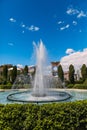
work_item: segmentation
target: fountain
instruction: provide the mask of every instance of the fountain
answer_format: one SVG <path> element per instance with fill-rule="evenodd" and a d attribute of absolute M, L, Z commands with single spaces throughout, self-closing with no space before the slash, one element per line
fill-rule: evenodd
<path fill-rule="evenodd" d="M 36 45 L 35 43 L 36 57 L 36 69 L 35 78 L 33 83 L 33 87 L 34 86 L 32 90 L 22 91 L 21 92 L 19 91 L 11 94 L 7 96 L 7 99 L 11 101 L 21 102 L 36 103 L 43 103 L 63 101 L 68 100 L 71 96 L 70 94 L 63 90 L 62 91 L 58 89 L 54 89 L 53 86 L 53 85 L 57 85 L 57 87 L 62 88 L 63 85 L 60 79 L 58 78 L 56 78 L 52 76 L 49 76 L 46 74 L 47 70 L 46 72 L 47 67 L 46 62 L 47 55 L 46 54 L 46 49 L 42 41 L 40 41 L 39 45 Z M 15 84 L 13 88 L 17 88 L 17 84 L 15 81 Z M 22 77 L 22 82 L 24 83 L 21 84 L 27 84 L 25 83 L 23 81 L 23 76 L 20 76 Z M 27 79 L 25 77 L 24 75 L 24 79 Z M 21 78 L 19 78 L 20 79 L 21 81 Z M 25 81 L 27 80 L 24 80 Z"/>
<path fill-rule="evenodd" d="M 46 69 L 46 49 L 42 42 L 42 40 L 39 45 L 40 46 L 36 46 L 36 45 L 35 43 L 36 53 L 36 60 L 37 58 L 36 65 L 37 63 L 36 72 L 34 85 L 33 92 L 32 91 L 33 96 L 41 97 L 46 96 L 46 90 L 45 86 L 46 88 L 45 80 L 45 76 L 44 78 L 45 73 L 44 73 Z"/>

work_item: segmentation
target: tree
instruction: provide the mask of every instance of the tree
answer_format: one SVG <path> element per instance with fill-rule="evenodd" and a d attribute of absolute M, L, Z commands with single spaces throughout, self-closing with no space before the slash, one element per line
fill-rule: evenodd
<path fill-rule="evenodd" d="M 59 65 L 58 68 L 58 75 L 62 82 L 64 81 L 64 73 L 61 65 Z"/>
<path fill-rule="evenodd" d="M 85 81 L 87 77 L 87 68 L 85 64 L 83 64 L 81 68 L 81 73 L 83 81 Z"/>
<path fill-rule="evenodd" d="M 24 75 L 27 75 L 28 73 L 28 67 L 29 66 L 25 65 L 24 70 Z"/>
<path fill-rule="evenodd" d="M 8 69 L 7 65 L 4 65 L 3 68 L 3 77 L 5 81 L 7 81 L 8 75 Z"/>
<path fill-rule="evenodd" d="M 12 84 L 14 82 L 17 76 L 17 67 L 15 66 L 13 66 L 13 70 L 11 72 Z"/>
<path fill-rule="evenodd" d="M 74 77 L 74 72 L 75 74 L 74 66 L 71 64 L 69 67 L 69 80 L 71 84 L 74 84 L 74 80 L 75 82 Z"/>

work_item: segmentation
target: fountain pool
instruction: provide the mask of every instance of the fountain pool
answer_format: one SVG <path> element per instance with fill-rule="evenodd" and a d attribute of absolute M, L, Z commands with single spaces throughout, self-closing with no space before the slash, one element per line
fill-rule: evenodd
<path fill-rule="evenodd" d="M 7 97 L 8 95 L 13 94 L 14 97 L 14 93 L 18 93 L 25 92 L 26 91 L 25 95 L 24 93 L 26 99 L 26 97 L 29 97 L 29 93 L 28 92 L 27 94 L 27 90 L 6 90 L 2 91 L 1 89 L 0 94 L 0 104 L 4 104 L 19 103 L 28 103 L 28 101 L 26 102 L 21 102 L 8 100 Z M 67 91 L 70 95 L 71 93 L 72 97 L 66 100 L 62 100 L 61 102 L 70 102 L 82 100 L 87 100 L 87 90 L 84 90 L 80 89 L 82 90 L 78 89 L 80 90 L 72 89 L 68 89 L 63 91 Z M 21 98 L 23 98 L 24 101 L 24 97 L 20 94 L 20 96 L 19 95 L 15 95 L 15 97 L 16 99 L 20 97 Z M 56 89 L 55 88 L 56 93 L 57 91 L 60 92 L 58 91 L 62 91 L 64 90 Z M 48 102 L 44 102 L 42 103 L 47 103 Z M 38 102 L 33 102 L 36 103 Z M 39 102 L 40 103 L 41 105 L 41 102 Z M 31 93 L 31 90 L 30 91 Z"/>

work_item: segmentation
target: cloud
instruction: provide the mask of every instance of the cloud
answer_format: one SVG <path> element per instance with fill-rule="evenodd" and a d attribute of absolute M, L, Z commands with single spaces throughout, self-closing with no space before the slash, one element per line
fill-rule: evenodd
<path fill-rule="evenodd" d="M 86 13 L 82 10 L 78 10 L 73 8 L 73 7 L 69 8 L 68 8 L 66 12 L 68 15 L 76 15 L 78 17 L 76 18 L 87 17 L 87 11 Z"/>
<path fill-rule="evenodd" d="M 8 43 L 9 46 L 14 46 L 14 43 Z"/>
<path fill-rule="evenodd" d="M 60 28 L 61 31 L 69 28 L 70 26 L 68 23 L 67 25 Z"/>
<path fill-rule="evenodd" d="M 39 27 L 32 25 L 30 27 L 25 25 L 22 21 L 19 25 L 19 23 L 16 25 L 22 28 L 22 33 L 24 33 L 26 29 L 27 30 L 32 31 L 32 32 L 35 31 L 39 31 L 41 29 Z M 9 20 L 11 22 L 15 23 L 17 21 L 15 19 L 11 17 Z"/>
<path fill-rule="evenodd" d="M 19 25 L 23 28 L 27 27 L 25 26 L 27 25 L 23 24 L 23 22 Z"/>
<path fill-rule="evenodd" d="M 9 21 L 15 23 L 17 21 L 13 18 L 10 18 Z"/>
<path fill-rule="evenodd" d="M 34 27 L 34 30 L 37 31 L 39 30 L 39 27 Z"/>
<path fill-rule="evenodd" d="M 18 69 L 19 68 L 23 68 L 23 65 L 21 64 L 17 64 Z"/>
<path fill-rule="evenodd" d="M 60 62 L 63 67 L 64 71 L 67 71 L 69 67 L 70 64 L 73 64 L 76 70 L 80 69 L 83 64 L 86 64 L 87 66 L 87 48 L 86 48 L 81 51 L 74 52 L 68 55 L 61 58 Z M 72 50 L 73 50 L 73 49 L 72 48 Z"/>
<path fill-rule="evenodd" d="M 58 24 L 63 24 L 65 22 L 63 21 L 58 21 Z"/>
<path fill-rule="evenodd" d="M 66 50 L 66 54 L 70 54 L 76 52 L 72 49 L 70 48 Z"/>
<path fill-rule="evenodd" d="M 77 16 L 77 18 L 86 17 L 87 17 L 87 13 L 85 13 L 81 10 Z"/>
<path fill-rule="evenodd" d="M 29 28 L 28 26 L 28 30 L 33 31 L 39 31 L 40 28 L 33 25 L 32 24 Z"/>
<path fill-rule="evenodd" d="M 77 21 L 73 21 L 73 23 L 72 21 L 73 25 L 77 25 Z"/>
<path fill-rule="evenodd" d="M 24 27 L 22 28 L 26 27 L 25 24 L 22 24 L 21 27 Z"/>
<path fill-rule="evenodd" d="M 66 12 L 68 15 L 74 15 L 79 13 L 80 12 L 76 9 L 72 8 L 68 8 Z"/>

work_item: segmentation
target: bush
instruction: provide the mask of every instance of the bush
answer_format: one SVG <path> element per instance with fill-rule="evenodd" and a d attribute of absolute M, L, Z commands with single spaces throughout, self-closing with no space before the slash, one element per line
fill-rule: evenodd
<path fill-rule="evenodd" d="M 75 84 L 73 88 L 80 89 L 87 89 L 87 85 L 83 84 Z"/>
<path fill-rule="evenodd" d="M 6 84 L 8 85 L 0 85 L 0 89 L 11 89 L 12 87 L 12 85 L 10 84 Z"/>
<path fill-rule="evenodd" d="M 74 84 L 69 84 L 68 83 L 67 88 L 73 88 Z"/>
<path fill-rule="evenodd" d="M 59 103 L 47 104 L 41 105 L 23 104 L 25 105 L 19 104 L 1 105 L 0 106 L 0 130 L 86 130 L 87 128 L 87 101 L 76 101 L 78 102 L 61 103 L 57 104 Z"/>

